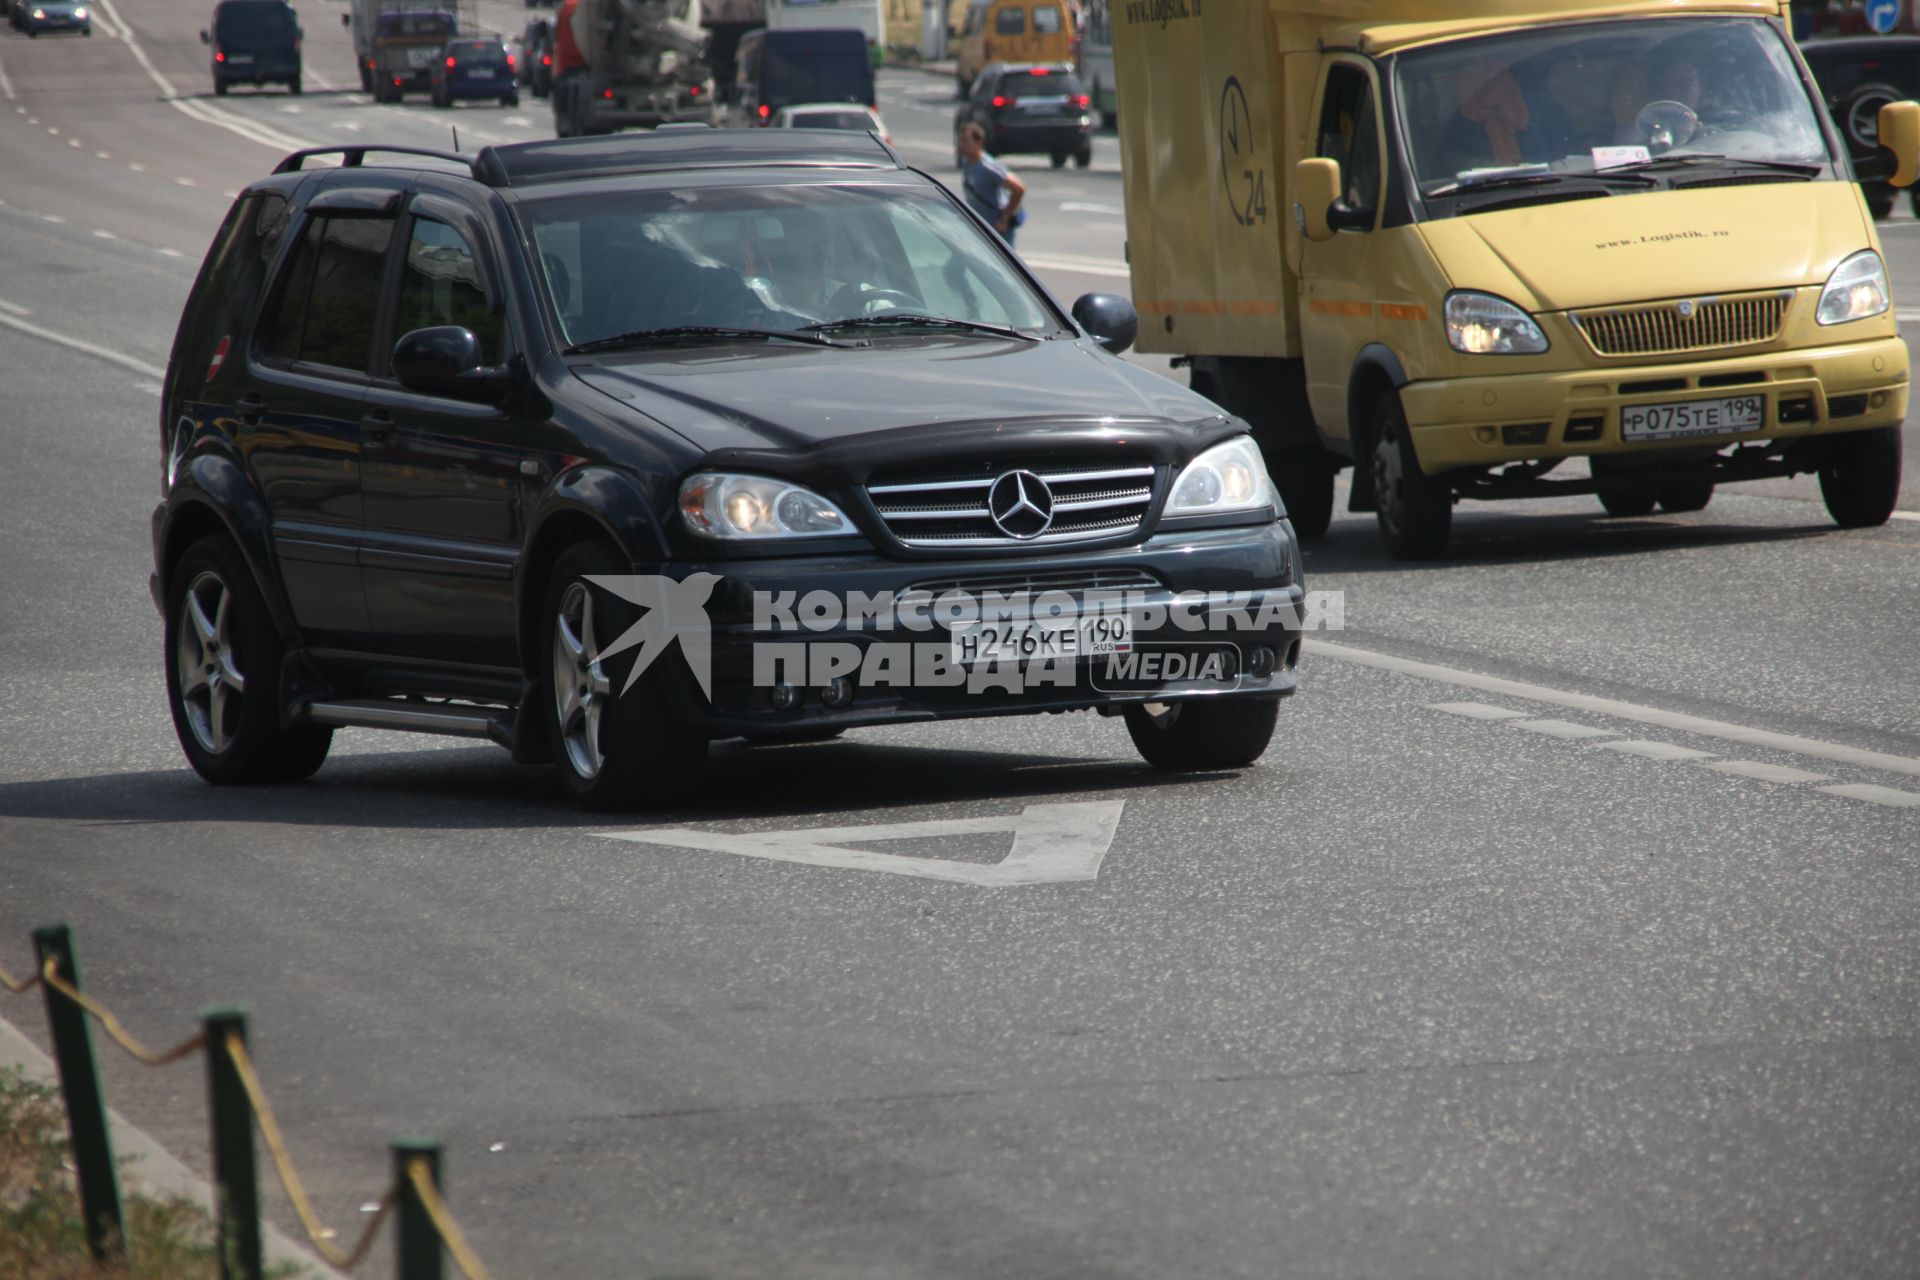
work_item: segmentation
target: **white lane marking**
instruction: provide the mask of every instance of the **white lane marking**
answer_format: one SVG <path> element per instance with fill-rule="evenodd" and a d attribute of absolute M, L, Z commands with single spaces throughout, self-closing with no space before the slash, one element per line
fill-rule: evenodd
<path fill-rule="evenodd" d="M 133 384 L 134 389 L 150 394 L 156 397 L 163 395 L 164 389 L 160 383 L 144 381 Z"/>
<path fill-rule="evenodd" d="M 500 122 L 506 126 L 524 128 L 534 127 L 535 121 L 525 116 L 514 115 L 505 117 Z"/>
<path fill-rule="evenodd" d="M 97 238 L 111 241 L 120 239 L 113 233 L 103 229 L 96 229 L 91 233 Z"/>
<path fill-rule="evenodd" d="M 92 343 L 48 330 L 11 315 L 0 315 L 0 325 L 63 347 L 98 358 L 153 380 L 164 380 L 164 370 L 140 360 Z"/>
<path fill-rule="evenodd" d="M 59 136 L 60 130 L 54 126 L 46 126 L 46 132 L 51 136 Z"/>
<path fill-rule="evenodd" d="M 69 138 L 68 145 L 72 148 L 81 148 L 83 145 L 79 139 L 75 138 Z"/>
<path fill-rule="evenodd" d="M 362 126 L 358 121 L 343 121 L 340 126 L 345 130 L 358 133 L 361 130 Z"/>
<path fill-rule="evenodd" d="M 1125 217 L 1125 207 L 1105 204 L 1076 202 L 1069 202 L 1060 203 L 1059 208 L 1062 212 L 1081 212 L 1120 217 Z"/>
<path fill-rule="evenodd" d="M 39 215 L 44 221 L 55 224 L 64 224 L 67 220 L 61 215 L 46 213 Z"/>
<path fill-rule="evenodd" d="M 283 114 L 296 115 L 302 114 L 303 109 L 299 106 L 290 104 L 284 105 L 279 109 Z"/>
<path fill-rule="evenodd" d="M 1124 812 L 1125 801 L 1027 805 L 1019 815 L 733 834 L 674 828 L 597 834 L 603 838 L 834 868 L 879 872 L 989 887 L 1095 880 Z M 1001 833 L 1013 832 L 1012 850 L 1004 860 L 994 864 L 902 856 L 846 846 L 875 842 Z"/>
<path fill-rule="evenodd" d="M 1897 510 L 1891 513 L 1891 518 L 1896 520 L 1912 522 L 1920 522 L 1920 512 L 1910 512 Z"/>
<path fill-rule="evenodd" d="M 1118 264 L 1107 260 L 1056 254 L 1036 254 L 1020 253 L 1021 258 L 1031 267 L 1072 272 L 1078 274 L 1124 279 L 1130 277 L 1130 270 L 1123 264 Z"/>
<path fill-rule="evenodd" d="M 1659 726 L 1680 732 L 1718 738 L 1754 747 L 1785 751 L 1854 766 L 1920 777 L 1920 759 L 1874 751 L 1587 695 L 1400 658 L 1309 636 L 1303 644 L 1309 654 L 1466 688 Z"/>
<path fill-rule="evenodd" d="M 1572 740 L 1615 736 L 1612 731 L 1558 719 L 1509 721 L 1507 727 L 1561 739 Z"/>
<path fill-rule="evenodd" d="M 1710 753 L 1663 742 L 1644 740 L 1621 740 L 1594 744 L 1600 748 L 1662 761 L 1694 760 L 1711 758 Z"/>
<path fill-rule="evenodd" d="M 1763 762 L 1751 761 L 1717 761 L 1701 766 L 1720 773 L 1774 783 L 1793 784 L 1830 781 L 1830 776 Z"/>
<path fill-rule="evenodd" d="M 1427 709 L 1434 710 L 1481 720 L 1503 720 L 1523 718 L 1527 713 L 1477 702 L 1455 702 L 1429 705 Z"/>
<path fill-rule="evenodd" d="M 96 151 L 95 158 L 100 160 L 107 161 L 112 159 L 111 155 L 105 151 Z"/>
<path fill-rule="evenodd" d="M 1815 788 L 1823 792 L 1892 807 L 1920 807 L 1920 794 L 1913 793 L 1871 784 L 1840 784 Z"/>
<path fill-rule="evenodd" d="M 181 251 L 168 247 L 157 247 L 157 252 L 164 256 L 172 258 L 181 258 L 185 256 Z"/>
<path fill-rule="evenodd" d="M 33 126 L 39 125 L 39 121 L 37 117 L 29 115 L 27 118 L 28 125 Z"/>
<path fill-rule="evenodd" d="M 1902 307 L 1904 308 L 1896 308 L 1897 321 L 1907 323 L 1920 322 L 1920 308 Z"/>
<path fill-rule="evenodd" d="M 176 176 L 174 182 L 178 185 L 184 187 L 193 187 L 197 185 L 193 179 L 182 176 Z"/>
<path fill-rule="evenodd" d="M 5 70 L 4 65 L 0 65 L 0 93 L 6 100 L 11 101 L 17 97 L 14 88 Z M 24 108 L 15 108 L 19 112 L 24 114 Z"/>
<path fill-rule="evenodd" d="M 135 162 L 130 162 L 127 167 L 130 171 L 138 173 L 145 171 L 145 165 Z"/>
<path fill-rule="evenodd" d="M 0 300 L 0 312 L 17 317 L 24 317 L 32 314 L 29 309 L 4 300 Z"/>

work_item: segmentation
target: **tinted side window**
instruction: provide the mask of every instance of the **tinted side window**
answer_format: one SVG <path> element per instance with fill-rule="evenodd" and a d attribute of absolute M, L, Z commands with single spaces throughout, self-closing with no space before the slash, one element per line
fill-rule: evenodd
<path fill-rule="evenodd" d="M 504 358 L 504 319 L 490 307 L 481 280 L 476 254 L 459 233 L 445 224 L 424 220 L 414 221 L 401 284 L 396 334 L 433 326 L 458 325 L 477 334 L 487 363 L 497 364 Z"/>
<path fill-rule="evenodd" d="M 315 258 L 325 225 L 324 219 L 309 222 L 281 277 L 276 296 L 261 326 L 260 333 L 261 353 L 267 358 L 290 362 L 298 359 L 310 292 Z"/>
<path fill-rule="evenodd" d="M 220 340 L 239 341 L 264 292 L 272 259 L 282 240 L 288 221 L 288 200 L 277 192 L 245 197 L 236 202 L 215 239 L 183 314 L 170 359 L 177 385 L 189 394 L 197 394 Z"/>
<path fill-rule="evenodd" d="M 994 29 L 997 34 L 1005 36 L 1017 36 L 1025 33 L 1026 25 L 1026 13 L 1024 9 L 1016 7 L 1006 7 L 998 10 L 995 15 Z"/>
<path fill-rule="evenodd" d="M 300 348 L 300 360 L 361 372 L 368 371 L 380 286 L 393 223 L 385 218 L 337 218 L 329 220 L 316 257 L 306 325 Z"/>

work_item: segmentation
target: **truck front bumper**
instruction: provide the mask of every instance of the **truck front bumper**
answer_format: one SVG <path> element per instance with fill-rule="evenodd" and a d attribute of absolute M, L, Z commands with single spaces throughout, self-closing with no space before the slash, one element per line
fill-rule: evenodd
<path fill-rule="evenodd" d="M 1887 337 L 1856 343 L 1693 362 L 1413 382 L 1400 390 L 1420 468 L 1427 474 L 1534 459 L 1714 447 L 1757 440 L 1784 440 L 1898 424 L 1906 417 L 1909 388 L 1909 353 L 1902 338 Z M 1660 404 L 1759 395 L 1766 401 L 1765 422 L 1757 429 L 1652 442 L 1622 440 L 1621 408 L 1638 404 Z"/>

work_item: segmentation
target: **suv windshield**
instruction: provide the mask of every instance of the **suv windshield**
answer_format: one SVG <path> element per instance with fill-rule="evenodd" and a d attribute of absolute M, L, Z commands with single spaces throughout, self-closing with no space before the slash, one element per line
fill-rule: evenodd
<path fill-rule="evenodd" d="M 1038 337 L 1060 332 L 1059 322 L 1042 298 L 1023 280 L 984 233 L 937 191 L 877 184 L 710 188 L 559 197 L 523 203 L 517 209 L 539 254 L 546 290 L 569 347 L 616 335 L 693 325 L 780 330 L 866 318 L 920 316 L 1007 328 Z M 900 320 L 896 331 L 910 335 L 912 326 Z"/>
<path fill-rule="evenodd" d="M 1637 166 L 1672 158 L 1655 171 L 1717 165 L 1736 168 L 1771 168 L 1784 178 L 1813 176 L 1830 162 L 1824 135 L 1786 44 L 1773 28 L 1759 19 L 1660 19 L 1604 22 L 1453 42 L 1408 52 L 1395 60 L 1398 113 L 1420 193 L 1426 199 L 1458 197 L 1486 184 L 1550 186 L 1594 175 L 1634 174 Z"/>

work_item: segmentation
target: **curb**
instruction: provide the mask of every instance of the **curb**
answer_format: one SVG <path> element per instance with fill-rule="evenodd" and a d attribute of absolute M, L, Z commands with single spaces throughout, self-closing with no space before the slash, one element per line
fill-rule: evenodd
<path fill-rule="evenodd" d="M 108 1117 L 114 1151 L 123 1185 L 157 1197 L 189 1199 L 212 1215 L 214 1202 L 213 1186 L 196 1175 L 146 1133 L 129 1123 L 118 1111 L 109 1108 Z M 10 1022 L 0 1017 L 0 1066 L 16 1066 L 26 1077 L 58 1087 L 57 1071 L 52 1059 Z M 349 1280 L 270 1223 L 263 1222 L 264 1261 L 270 1266 L 290 1263 L 323 1280 Z"/>

